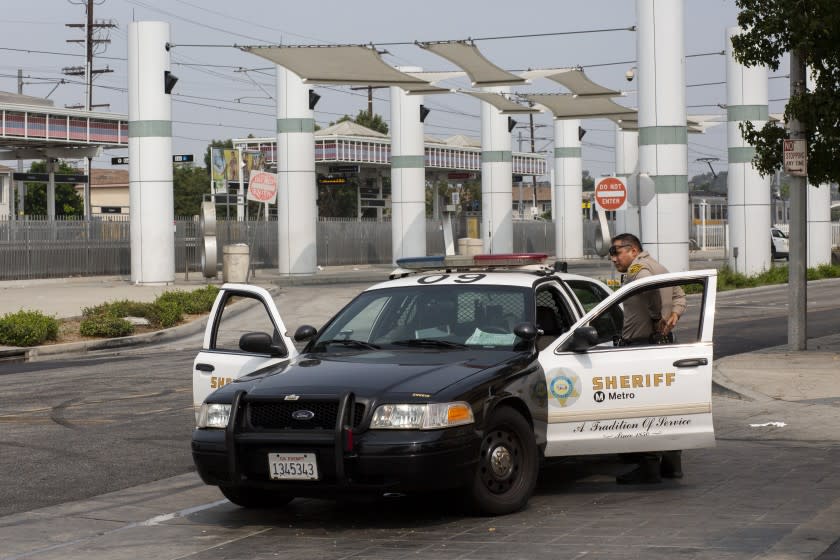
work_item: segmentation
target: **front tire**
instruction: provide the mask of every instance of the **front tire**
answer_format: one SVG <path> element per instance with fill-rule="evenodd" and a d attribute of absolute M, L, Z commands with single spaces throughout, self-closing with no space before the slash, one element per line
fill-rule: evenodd
<path fill-rule="evenodd" d="M 530 425 L 521 414 L 509 407 L 502 407 L 490 416 L 481 444 L 479 460 L 473 480 L 468 490 L 468 500 L 473 509 L 482 514 L 493 515 L 503 515 L 515 512 L 523 508 L 532 494 L 536 484 L 538 475 L 538 453 L 534 435 Z"/>
<path fill-rule="evenodd" d="M 257 509 L 267 509 L 282 506 L 288 504 L 294 497 L 287 494 L 269 490 L 229 486 L 220 486 L 219 488 L 223 495 L 232 503 L 241 507 Z"/>

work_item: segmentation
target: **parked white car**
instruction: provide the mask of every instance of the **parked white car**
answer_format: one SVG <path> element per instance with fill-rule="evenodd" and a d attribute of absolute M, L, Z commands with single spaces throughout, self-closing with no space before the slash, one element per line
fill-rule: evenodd
<path fill-rule="evenodd" d="M 771 255 L 772 259 L 789 259 L 789 239 L 787 234 L 778 228 L 771 227 L 770 231 L 771 237 Z"/>

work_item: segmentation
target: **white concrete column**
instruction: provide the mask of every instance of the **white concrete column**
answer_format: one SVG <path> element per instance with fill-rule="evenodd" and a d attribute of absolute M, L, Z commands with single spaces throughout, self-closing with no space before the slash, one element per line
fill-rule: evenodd
<path fill-rule="evenodd" d="M 830 184 L 826 183 L 815 185 L 809 183 L 807 187 L 807 244 L 808 250 L 806 266 L 810 268 L 831 263 L 832 234 L 831 229 L 831 210 Z M 813 89 L 812 67 L 807 69 L 806 83 L 809 90 Z"/>
<path fill-rule="evenodd" d="M 482 195 L 482 231 L 483 249 L 485 253 L 513 253 L 512 196 L 512 157 L 511 134 L 508 128 L 508 116 L 501 113 L 498 109 L 487 103 L 481 101 L 481 173 Z M 503 93 L 509 92 L 509 87 L 489 87 L 483 89 L 488 92 Z"/>
<path fill-rule="evenodd" d="M 650 175 L 654 183 L 655 195 L 641 210 L 641 229 L 644 248 L 671 272 L 688 270 L 688 212 L 687 139 L 685 93 L 684 16 L 683 0 L 637 0 L 637 38 L 639 126 L 639 171 Z"/>
<path fill-rule="evenodd" d="M 617 126 L 615 140 L 615 175 L 624 180 L 628 188 L 628 198 L 624 209 L 616 212 L 615 229 L 613 235 L 621 233 L 632 233 L 638 237 L 640 235 L 639 222 L 640 215 L 638 186 L 634 182 L 634 176 L 638 168 L 638 157 L 639 151 L 637 130 L 625 130 Z"/>
<path fill-rule="evenodd" d="M 554 153 L 554 197 L 557 201 L 557 216 L 555 220 L 555 250 L 557 259 L 562 260 L 583 258 L 583 221 L 581 204 L 582 200 L 582 178 L 581 145 L 578 135 L 580 120 L 564 120 L 554 119 L 555 148 Z"/>
<path fill-rule="evenodd" d="M 129 177 L 131 248 L 131 281 L 136 284 L 168 284 L 175 281 L 174 233 L 174 198 L 173 193 L 171 99 L 164 91 L 165 74 L 170 68 L 170 57 L 167 45 L 170 37 L 170 28 L 167 22 L 142 21 L 130 23 L 128 31 Z"/>
<path fill-rule="evenodd" d="M 736 27 L 727 28 L 725 38 L 727 61 L 727 115 L 728 167 L 727 189 L 728 193 L 729 255 L 729 265 L 733 270 L 748 275 L 754 275 L 771 267 L 769 230 L 771 225 L 771 177 L 762 178 L 751 162 L 756 153 L 754 148 L 743 139 L 739 127 L 741 122 L 750 121 L 760 130 L 768 119 L 768 93 L 767 68 L 762 66 L 746 67 L 734 60 L 731 37 L 740 33 L 742 28 Z"/>
<path fill-rule="evenodd" d="M 315 123 L 313 110 L 309 108 L 309 88 L 298 75 L 277 64 L 277 123 L 278 209 L 278 270 L 281 274 L 294 275 L 309 275 L 315 273 L 317 266 L 317 197 L 314 148 L 314 133 Z"/>
<path fill-rule="evenodd" d="M 391 209 L 392 231 L 392 256 L 394 263 L 401 257 L 426 256 L 425 178 L 424 126 L 420 121 L 420 106 L 423 101 L 423 96 L 409 95 L 399 87 L 391 87 Z M 417 67 L 398 67 L 401 72 L 418 72 L 423 70 Z"/>

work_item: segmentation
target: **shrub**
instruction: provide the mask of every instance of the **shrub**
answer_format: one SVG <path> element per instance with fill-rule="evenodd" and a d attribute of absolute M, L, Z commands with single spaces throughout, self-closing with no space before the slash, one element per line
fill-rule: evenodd
<path fill-rule="evenodd" d="M 46 340 L 57 340 L 59 323 L 54 317 L 44 315 L 41 311 L 22 310 L 14 313 L 8 313 L 0 318 L 0 344 L 12 346 L 32 346 L 42 344 Z"/>
<path fill-rule="evenodd" d="M 102 337 L 109 338 L 126 336 L 134 333 L 134 326 L 125 319 L 112 314 L 104 313 L 93 315 L 89 315 L 82 320 L 80 326 L 80 333 L 82 336 L 95 337 Z"/>
<path fill-rule="evenodd" d="M 128 300 L 117 300 L 119 301 L 109 302 L 88 308 L 84 308 L 82 313 L 84 317 L 106 314 L 118 317 L 125 317 L 129 316 L 136 317 L 147 317 L 153 304 Z"/>
<path fill-rule="evenodd" d="M 173 326 L 182 320 L 182 309 L 175 299 L 167 298 L 163 298 L 159 297 L 151 307 L 151 311 L 147 318 L 153 326 L 163 328 L 168 328 Z"/>
<path fill-rule="evenodd" d="M 219 287 L 212 285 L 208 285 L 203 288 L 200 288 L 190 292 L 189 307 L 185 309 L 185 312 L 196 314 L 205 313 L 210 311 L 219 291 Z"/>

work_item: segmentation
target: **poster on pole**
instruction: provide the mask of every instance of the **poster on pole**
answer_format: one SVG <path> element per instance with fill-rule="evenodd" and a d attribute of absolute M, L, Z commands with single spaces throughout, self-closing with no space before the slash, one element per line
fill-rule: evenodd
<path fill-rule="evenodd" d="M 277 174 L 261 171 L 251 171 L 248 185 L 247 196 L 247 200 L 266 203 L 275 203 L 277 194 Z"/>

